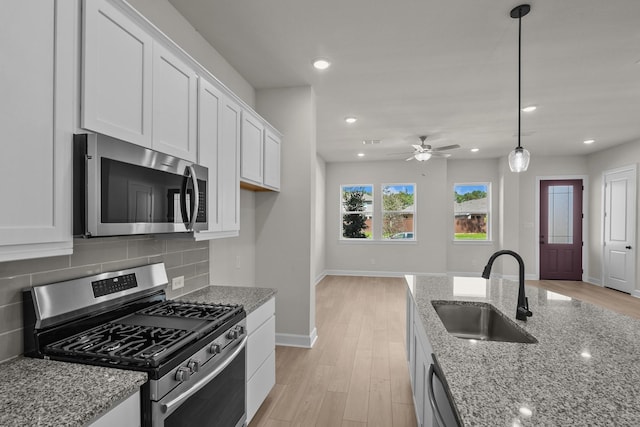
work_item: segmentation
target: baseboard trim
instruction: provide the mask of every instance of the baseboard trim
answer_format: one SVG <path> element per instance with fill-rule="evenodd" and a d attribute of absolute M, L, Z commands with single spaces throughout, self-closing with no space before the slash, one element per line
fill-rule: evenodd
<path fill-rule="evenodd" d="M 321 274 L 317 276 L 315 281 L 314 286 L 318 286 L 316 285 L 321 282 L 327 275 L 326 272 L 322 272 Z"/>
<path fill-rule="evenodd" d="M 591 277 L 586 277 L 584 280 L 585 282 L 602 287 L 603 286 L 601 280 L 597 278 Z"/>
<path fill-rule="evenodd" d="M 317 339 L 317 330 L 314 326 L 314 328 L 308 336 L 295 334 L 276 333 L 276 345 L 292 347 L 311 348 L 313 347 Z"/>
<path fill-rule="evenodd" d="M 447 275 L 447 273 L 436 273 L 414 272 L 405 272 L 407 271 L 400 272 L 378 271 L 374 271 L 366 270 L 368 271 L 346 270 L 327 270 L 325 273 L 326 276 L 352 276 L 375 277 L 397 277 L 402 278 L 406 275 L 414 275 L 437 276 L 441 276 L 443 277 Z"/>
<path fill-rule="evenodd" d="M 631 295 L 637 298 L 640 298 L 640 290 L 636 290 L 632 291 Z"/>

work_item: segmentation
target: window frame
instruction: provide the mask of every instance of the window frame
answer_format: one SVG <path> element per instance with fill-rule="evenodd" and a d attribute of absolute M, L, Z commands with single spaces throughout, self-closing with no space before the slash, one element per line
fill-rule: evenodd
<path fill-rule="evenodd" d="M 398 243 L 417 242 L 417 232 L 416 228 L 417 224 L 417 183 L 402 182 L 404 183 L 384 183 L 380 184 L 380 227 L 379 234 L 380 238 L 376 241 L 387 243 Z M 409 238 L 394 239 L 391 237 L 384 238 L 384 225 L 385 215 L 389 213 L 398 213 L 402 215 L 403 211 L 388 211 L 384 209 L 384 189 L 387 187 L 412 187 L 413 195 L 413 208 L 411 212 L 412 216 L 412 230 L 410 231 L 413 235 L 413 237 Z M 405 232 L 409 234 L 409 231 Z"/>
<path fill-rule="evenodd" d="M 451 235 L 452 240 L 454 244 L 474 244 L 478 245 L 485 244 L 489 244 L 493 243 L 492 234 L 492 222 L 493 218 L 492 205 L 492 182 L 488 181 L 478 181 L 474 182 L 457 182 L 453 183 L 453 224 L 452 222 L 453 229 Z M 486 226 L 486 239 L 460 239 L 456 238 L 456 199 L 455 201 L 456 188 L 462 186 L 475 187 L 486 186 L 487 199 Z"/>
<path fill-rule="evenodd" d="M 341 184 L 339 191 L 339 240 L 345 242 L 369 242 L 374 241 L 375 235 L 374 229 L 375 223 L 375 184 Z M 343 211 L 343 188 L 371 188 L 371 211 L 370 209 L 371 219 L 371 227 L 365 230 L 370 230 L 370 237 L 360 238 L 354 238 L 344 237 L 344 228 L 343 215 L 347 214 L 351 212 L 356 213 L 355 211 Z M 366 210 L 360 213 L 366 214 L 370 211 Z"/>

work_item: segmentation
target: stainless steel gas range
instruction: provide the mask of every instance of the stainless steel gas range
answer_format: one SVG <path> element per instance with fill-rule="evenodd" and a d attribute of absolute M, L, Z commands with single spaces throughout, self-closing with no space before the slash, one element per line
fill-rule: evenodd
<path fill-rule="evenodd" d="M 72 280 L 33 287 L 23 291 L 24 309 L 24 343 L 26 356 L 148 372 L 149 380 L 142 388 L 141 423 L 144 427 L 220 426 L 238 427 L 245 425 L 245 379 L 246 314 L 242 306 L 191 303 L 166 300 L 165 288 L 168 283 L 164 265 L 160 263 Z"/>

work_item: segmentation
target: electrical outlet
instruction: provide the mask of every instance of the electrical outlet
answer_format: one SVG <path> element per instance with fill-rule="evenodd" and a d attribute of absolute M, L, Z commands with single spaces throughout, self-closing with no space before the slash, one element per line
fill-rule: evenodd
<path fill-rule="evenodd" d="M 184 287 L 184 276 L 179 276 L 172 279 L 172 290 L 176 290 Z"/>

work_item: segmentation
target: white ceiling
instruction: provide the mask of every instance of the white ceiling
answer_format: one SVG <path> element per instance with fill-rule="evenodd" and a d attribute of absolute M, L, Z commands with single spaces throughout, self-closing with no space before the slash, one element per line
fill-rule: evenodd
<path fill-rule="evenodd" d="M 505 155 L 517 145 L 517 52 L 518 21 L 509 17 L 509 11 L 520 3 L 508 0 L 169 0 L 251 85 L 258 89 L 312 84 L 317 96 L 317 151 L 327 161 L 356 161 L 358 151 L 367 154 L 362 160 L 401 159 L 407 156 L 386 154 L 408 151 L 419 135 L 429 135 L 433 146 L 456 144 L 463 146 L 451 158 L 497 157 Z M 522 145 L 532 153 L 532 163 L 536 156 L 585 154 L 630 141 L 640 141 L 640 0 L 540 0 L 530 2 L 532 10 L 522 21 L 522 105 L 534 104 L 539 107 L 534 113 L 522 114 Z M 321 56 L 331 59 L 333 66 L 322 73 L 311 68 L 311 59 Z M 380 145 L 362 145 L 362 139 L 381 139 Z M 343 121 L 346 116 L 355 116 L 359 120 L 351 126 Z M 596 142 L 588 147 L 582 140 L 595 138 Z M 474 147 L 481 149 L 477 154 L 468 150 Z"/>

